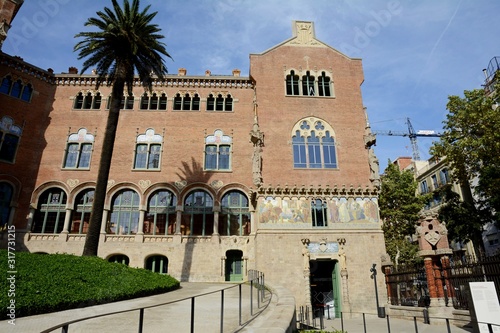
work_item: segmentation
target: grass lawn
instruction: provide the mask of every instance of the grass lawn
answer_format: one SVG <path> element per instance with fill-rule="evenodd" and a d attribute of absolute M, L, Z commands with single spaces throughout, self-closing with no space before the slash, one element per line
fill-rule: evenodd
<path fill-rule="evenodd" d="M 180 282 L 168 275 L 157 274 L 145 269 L 131 268 L 125 265 L 116 263 L 110 263 L 99 257 L 83 257 L 65 254 L 33 254 L 25 252 L 16 252 L 14 261 L 9 261 L 7 250 L 1 249 L 0 258 L 2 270 L 8 276 L 0 280 L 0 308 L 7 309 L 15 303 L 15 318 L 64 310 L 152 295 L 179 289 Z M 3 311 L 0 320 L 9 319 L 8 311 Z"/>

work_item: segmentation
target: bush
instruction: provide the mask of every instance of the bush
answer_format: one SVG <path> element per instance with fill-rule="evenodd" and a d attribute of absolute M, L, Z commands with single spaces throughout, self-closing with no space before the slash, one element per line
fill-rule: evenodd
<path fill-rule="evenodd" d="M 110 263 L 99 257 L 82 257 L 65 254 L 33 254 L 25 252 L 15 252 L 15 274 L 7 274 L 7 278 L 12 275 L 16 280 L 0 279 L 0 290 L 7 291 L 0 294 L 0 307 L 5 309 L 11 304 L 11 300 L 15 300 L 15 308 L 16 318 L 26 316 L 70 309 L 152 295 L 170 291 L 177 289 L 181 283 L 170 276 L 158 274 L 145 269 L 131 268 L 125 265 L 116 263 Z M 8 268 L 7 250 L 0 250 L 0 257 L 2 268 L 4 272 L 12 271 L 12 267 Z M 8 319 L 7 314 L 4 310 L 1 319 Z"/>

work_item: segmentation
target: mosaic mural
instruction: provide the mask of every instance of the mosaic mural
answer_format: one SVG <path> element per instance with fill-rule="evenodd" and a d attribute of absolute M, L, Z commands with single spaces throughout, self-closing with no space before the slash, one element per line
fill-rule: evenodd
<path fill-rule="evenodd" d="M 284 223 L 293 224 L 311 224 L 311 201 L 304 198 L 291 198 L 268 197 L 259 199 L 258 210 L 259 223 L 270 224 Z M 339 198 L 328 199 L 325 201 L 328 224 L 333 223 L 379 223 L 378 204 L 376 198 L 347 198 L 343 197 Z"/>

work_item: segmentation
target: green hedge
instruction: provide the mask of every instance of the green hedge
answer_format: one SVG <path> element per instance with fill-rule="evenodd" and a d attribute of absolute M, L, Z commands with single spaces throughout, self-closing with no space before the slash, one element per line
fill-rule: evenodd
<path fill-rule="evenodd" d="M 131 268 L 125 265 L 116 263 L 110 263 L 98 257 L 83 257 L 65 254 L 33 254 L 25 252 L 15 252 L 15 274 L 9 273 L 13 267 L 9 266 L 7 250 L 0 250 L 0 259 L 3 272 L 7 272 L 7 277 L 0 280 L 0 306 L 3 310 L 8 308 L 13 299 L 15 303 L 15 318 L 19 317 L 64 310 L 157 294 L 177 289 L 181 283 L 170 276 L 158 274 L 145 269 Z M 7 311 L 2 311 L 1 319 L 9 319 Z"/>

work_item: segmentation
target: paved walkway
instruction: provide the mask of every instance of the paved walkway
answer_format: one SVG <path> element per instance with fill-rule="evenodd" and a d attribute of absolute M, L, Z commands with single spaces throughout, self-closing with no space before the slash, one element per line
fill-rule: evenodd
<path fill-rule="evenodd" d="M 81 318 L 96 316 L 100 317 L 69 325 L 68 333 L 104 332 L 137 333 L 139 325 L 139 310 L 135 311 L 104 316 L 108 313 L 114 313 L 137 307 L 146 307 L 162 303 L 180 301 L 172 304 L 146 309 L 144 313 L 144 325 L 143 332 L 151 333 L 176 332 L 190 332 L 191 297 L 195 295 L 204 295 L 195 299 L 194 332 L 217 333 L 221 332 L 221 290 L 234 285 L 229 283 L 189 283 L 183 282 L 179 290 L 159 295 L 89 307 L 15 319 L 15 326 L 9 324 L 5 321 L 0 321 L 0 333 L 39 333 L 64 322 L 75 321 Z M 242 285 L 242 322 L 246 323 L 256 315 L 260 310 L 268 313 L 242 329 L 239 325 L 239 288 L 235 287 L 224 291 L 223 332 L 279 332 L 273 329 L 259 329 L 251 326 L 260 320 L 266 320 L 270 309 L 277 300 L 272 301 L 267 310 L 264 304 L 258 304 L 256 290 L 251 295 L 249 285 Z M 365 315 L 365 322 L 362 316 L 342 320 L 344 331 L 352 333 L 449 333 L 443 319 L 439 325 L 428 325 L 417 321 L 417 328 L 412 320 L 389 318 L 390 330 L 386 319 L 371 315 Z M 333 331 L 342 327 L 340 318 L 324 320 L 325 331 Z M 473 332 L 470 328 L 460 328 L 456 326 L 450 325 L 450 333 L 457 333 Z M 250 296 L 253 301 L 252 309 L 253 316 L 250 312 Z M 59 328 L 53 332 L 62 332 Z M 266 301 L 270 301 L 268 293 Z"/>
<path fill-rule="evenodd" d="M 448 331 L 445 320 L 434 319 L 435 323 L 432 325 L 426 324 L 417 321 L 417 328 L 415 328 L 415 324 L 413 320 L 410 320 L 394 318 L 389 317 L 389 329 L 387 318 L 379 318 L 375 315 L 365 315 L 365 320 L 364 322 L 362 315 L 357 317 L 349 319 L 343 319 L 343 330 L 349 333 L 400 333 L 448 333 Z M 341 318 L 334 318 L 336 319 L 324 320 L 325 330 L 333 331 L 336 329 L 340 330 L 342 327 Z M 472 328 L 461 328 L 450 324 L 450 333 L 459 333 L 472 332 Z"/>
<path fill-rule="evenodd" d="M 220 290 L 235 285 L 227 283 L 189 283 L 183 282 L 180 289 L 164 294 L 88 307 L 40 315 L 19 318 L 15 320 L 15 326 L 9 324 L 5 321 L 0 322 L 0 333 L 38 333 L 62 323 L 92 316 L 102 316 L 97 318 L 69 325 L 69 333 L 105 332 L 138 333 L 139 310 L 102 317 L 103 314 L 123 311 L 134 307 L 145 307 L 168 302 L 183 300 L 172 304 L 152 308 L 144 310 L 144 332 L 190 332 L 191 296 L 209 294 L 195 299 L 195 318 L 194 322 L 195 332 L 213 333 L 220 332 L 221 305 L 221 294 Z M 233 332 L 239 328 L 239 287 L 224 290 L 224 321 L 223 328 L 224 332 Z M 242 322 L 244 323 L 252 318 L 250 311 L 250 285 L 242 285 Z M 259 311 L 257 301 L 256 290 L 254 287 L 253 298 L 253 311 L 254 315 Z M 60 328 L 53 332 L 61 332 Z M 263 304 L 259 310 L 263 309 Z"/>

